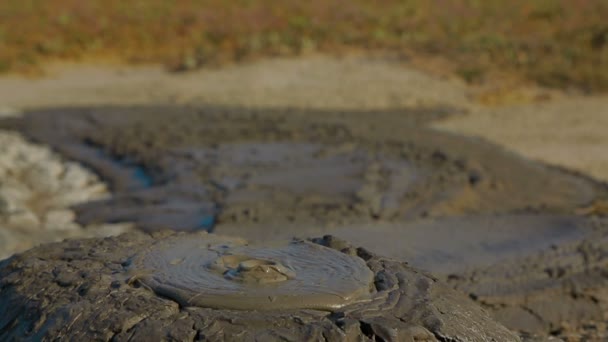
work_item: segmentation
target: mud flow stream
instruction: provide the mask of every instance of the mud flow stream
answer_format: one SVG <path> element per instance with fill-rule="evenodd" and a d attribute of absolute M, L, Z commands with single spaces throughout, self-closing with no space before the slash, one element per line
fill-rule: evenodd
<path fill-rule="evenodd" d="M 78 220 L 83 223 L 133 221 L 146 232 L 161 229 L 218 231 L 265 240 L 333 231 L 345 237 L 384 251 L 402 246 L 411 261 L 434 271 L 473 266 L 477 260 L 492 260 L 541 248 L 568 238 L 579 238 L 582 233 L 576 218 L 557 220 L 546 215 L 571 215 L 574 209 L 590 202 L 603 190 L 591 180 L 525 160 L 486 143 L 432 131 L 419 124 L 425 116 L 432 117 L 433 110 L 403 111 L 399 113 L 361 113 L 284 110 L 249 110 L 234 108 L 140 108 L 93 108 L 59 109 L 29 113 L 22 122 L 22 128 L 30 137 L 51 145 L 68 156 L 89 165 L 112 185 L 115 195 L 109 200 L 85 204 L 77 208 Z M 482 219 L 445 219 L 464 215 L 486 217 Z"/>
<path fill-rule="evenodd" d="M 204 230 L 260 242 L 324 235 L 330 233 L 381 254 L 400 259 L 455 281 L 470 284 L 465 272 L 515 260 L 537 257 L 546 251 L 569 250 L 601 234 L 597 224 L 575 214 L 575 210 L 607 195 L 605 186 L 583 176 L 524 159 L 483 141 L 438 132 L 424 127 L 425 120 L 436 117 L 440 109 L 387 111 L 378 113 L 201 107 L 111 107 L 54 109 L 29 112 L 19 123 L 20 129 L 31 138 L 50 145 L 68 157 L 88 165 L 111 184 L 114 194 L 109 200 L 87 203 L 75 208 L 81 223 L 132 221 L 144 232 L 167 228 L 184 231 Z M 550 329 L 553 321 L 547 320 L 528 330 Z M 567 263 L 574 274 L 584 267 L 575 263 Z M 520 308 L 519 304 L 505 301 L 502 307 Z M 521 321 L 506 317 L 512 326 Z"/>

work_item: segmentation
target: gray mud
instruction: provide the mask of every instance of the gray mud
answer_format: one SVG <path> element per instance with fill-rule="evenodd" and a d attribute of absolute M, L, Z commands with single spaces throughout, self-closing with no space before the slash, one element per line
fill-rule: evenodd
<path fill-rule="evenodd" d="M 215 228 L 218 234 L 244 237 L 249 241 L 258 242 L 281 239 L 287 241 L 294 236 L 302 238 L 319 234 L 328 233 L 374 251 L 381 251 L 385 256 L 400 260 L 406 260 L 413 266 L 427 270 L 438 276 L 459 273 L 472 269 L 483 267 L 518 257 L 525 257 L 558 246 L 588 239 L 593 236 L 592 223 L 588 220 L 579 216 L 516 214 L 433 218 L 400 223 L 392 222 L 381 222 L 321 228 L 308 226 L 295 227 L 283 226 L 278 230 L 265 229 L 264 225 L 250 225 L 245 229 L 239 225 L 222 225 Z"/>
<path fill-rule="evenodd" d="M 0 308 L 4 313 L 0 319 L 0 340 L 42 339 L 97 340 L 120 341 L 165 339 L 169 340 L 252 341 L 272 340 L 421 341 L 517 341 L 518 337 L 490 319 L 486 313 L 467 298 L 427 275 L 400 262 L 380 257 L 329 237 L 316 240 L 318 248 L 328 255 L 336 254 L 370 273 L 359 280 L 366 282 L 368 301 L 355 301 L 329 310 L 311 309 L 255 310 L 214 309 L 172 300 L 170 291 L 158 297 L 155 286 L 147 287 L 146 270 L 138 268 L 138 258 L 146 258 L 155 244 L 193 240 L 204 242 L 208 235 L 173 235 L 165 233 L 151 236 L 140 233 L 131 233 L 116 238 L 77 240 L 45 245 L 0 262 Z M 314 273 L 320 283 L 333 276 L 326 273 Z M 296 274 L 289 282 L 297 286 L 298 278 Z M 223 238 L 213 237 L 212 244 Z M 259 290 L 260 284 L 248 285 Z"/>
<path fill-rule="evenodd" d="M 432 113 L 441 113 L 440 109 L 371 113 L 261 109 L 152 107 L 59 109 L 27 113 L 20 125 L 22 130 L 33 139 L 49 144 L 68 156 L 90 165 L 110 182 L 116 195 L 112 200 L 82 206 L 77 210 L 81 223 L 128 220 L 137 222 L 145 231 L 167 227 L 185 230 L 208 229 L 215 223 L 274 223 L 339 224 L 384 221 L 401 221 L 424 217 L 522 212 L 570 213 L 601 195 L 605 197 L 606 189 L 589 179 L 523 159 L 482 141 L 455 136 L 427 129 L 420 125 L 424 117 L 433 117 Z M 142 186 L 142 179 L 124 161 L 144 169 L 147 186 Z M 178 217 L 185 218 L 177 228 Z"/>
<path fill-rule="evenodd" d="M 370 288 L 374 275 L 361 259 L 307 241 L 295 241 L 278 245 L 249 245 L 243 240 L 214 235 L 186 236 L 160 240 L 133 261 L 131 272 L 142 272 L 138 279 L 155 292 L 177 301 L 183 306 L 196 306 L 220 309 L 253 310 L 315 309 L 327 311 L 336 311 L 350 304 L 370 300 Z"/>
<path fill-rule="evenodd" d="M 608 276 L 602 268 L 606 254 L 601 246 L 608 224 L 576 215 L 579 209 L 608 196 L 607 186 L 585 176 L 521 158 L 485 141 L 438 132 L 423 126 L 430 120 L 450 112 L 442 109 L 359 112 L 201 107 L 109 107 L 42 110 L 29 112 L 14 125 L 34 140 L 50 145 L 67 156 L 90 166 L 112 185 L 114 196 L 109 200 L 85 203 L 74 208 L 80 224 L 131 221 L 146 233 L 164 229 L 191 231 L 203 230 L 241 237 L 258 243 L 331 233 L 370 250 L 429 270 L 488 309 L 499 321 L 527 336 L 601 337 L 606 328 L 593 322 L 606 321 L 608 297 L 604 290 Z M 223 325 L 248 318 L 231 310 L 212 326 Z M 175 321 L 180 314 L 186 318 L 176 321 L 191 328 L 192 317 L 178 310 L 161 318 Z M 355 330 L 369 337 L 370 328 L 378 337 L 383 327 L 365 323 Z M 195 326 L 187 332 L 196 335 L 210 327 Z M 174 329 L 162 324 L 148 327 L 167 331 Z M 423 302 L 431 306 L 443 301 L 438 298 Z M 314 315 L 299 319 L 309 323 Z M 166 297 L 153 297 L 155 301 L 164 301 Z M 451 305 L 447 312 L 459 313 Z M 422 312 L 407 316 L 421 318 Z M 400 278 L 400 284 L 414 285 Z M 140 323 L 153 318 L 142 316 Z"/>
<path fill-rule="evenodd" d="M 541 252 L 508 260 L 447 277 L 449 283 L 454 287 L 466 293 L 493 313 L 494 317 L 511 329 L 539 335 L 550 332 L 554 335 L 561 336 L 569 340 L 604 340 L 608 337 L 605 323 L 608 319 L 608 219 L 589 220 L 586 237 L 554 245 Z"/>
<path fill-rule="evenodd" d="M 286 232 L 285 229 L 265 230 L 258 225 L 249 225 L 246 230 L 236 224 L 216 227 L 219 234 L 239 235 L 255 241 L 264 241 L 270 237 L 287 239 L 291 231 L 297 236 L 301 234 L 319 234 L 324 231 L 395 259 L 406 260 L 413 266 L 427 270 L 460 291 L 466 293 L 485 308 L 502 324 L 531 338 L 552 335 L 569 340 L 601 340 L 607 338 L 605 323 L 608 317 L 608 219 L 539 214 L 509 214 L 501 215 L 436 218 L 401 223 L 387 222 L 331 227 L 325 229 L 303 226 Z"/>

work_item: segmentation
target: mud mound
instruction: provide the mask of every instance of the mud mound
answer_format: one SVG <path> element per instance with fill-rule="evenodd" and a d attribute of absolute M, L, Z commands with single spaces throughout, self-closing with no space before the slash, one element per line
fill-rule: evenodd
<path fill-rule="evenodd" d="M 209 229 L 218 223 L 345 224 L 354 222 L 401 221 L 419 217 L 512 212 L 537 212 L 570 213 L 575 208 L 587 204 L 605 190 L 591 180 L 525 160 L 484 142 L 433 131 L 419 126 L 425 119 L 441 113 L 441 109 L 388 111 L 375 113 L 268 109 L 159 107 L 61 109 L 28 113 L 21 124 L 23 131 L 33 138 L 52 145 L 67 155 L 90 165 L 112 184 L 117 195 L 111 200 L 82 206 L 78 211 L 80 222 L 135 221 L 144 229 L 151 230 L 168 227 L 184 230 Z"/>
<path fill-rule="evenodd" d="M 41 246 L 0 263 L 0 307 L 5 313 L 0 320 L 0 340 L 66 338 L 80 340 L 143 340 L 162 337 L 177 340 L 302 340 L 311 339 L 406 340 L 518 341 L 518 337 L 491 320 L 484 311 L 440 282 L 400 262 L 382 258 L 329 237 L 316 241 L 328 247 L 305 243 L 331 258 L 339 254 L 341 259 L 354 264 L 356 269 L 368 269 L 358 281 L 366 282 L 366 300 L 357 300 L 325 309 L 255 310 L 214 309 L 206 307 L 181 305 L 165 296 L 160 296 L 143 285 L 151 284 L 137 264 L 141 257 L 145 262 L 151 253 L 174 243 L 179 245 L 189 240 L 203 242 L 208 238 L 212 245 L 222 239 L 204 234 L 192 235 L 158 234 L 153 237 L 139 233 L 104 239 L 75 240 Z M 320 281 L 331 278 L 330 273 L 313 274 Z M 272 287 L 277 284 L 249 284 L 254 288 Z M 288 282 L 299 283 L 297 273 Z M 278 247 L 275 262 L 282 262 Z M 261 308 L 273 302 L 268 300 Z"/>

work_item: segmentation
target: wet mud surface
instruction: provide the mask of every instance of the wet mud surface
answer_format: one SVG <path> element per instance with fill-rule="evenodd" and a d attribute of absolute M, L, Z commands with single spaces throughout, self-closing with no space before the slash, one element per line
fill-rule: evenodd
<path fill-rule="evenodd" d="M 314 309 L 328 311 L 338 310 L 350 304 L 370 299 L 370 286 L 373 280 L 373 274 L 361 259 L 305 241 L 294 241 L 282 244 L 250 246 L 247 241 L 215 235 L 191 236 L 187 235 L 157 242 L 147 251 L 133 261 L 132 271 L 145 273 L 138 278 L 155 292 L 177 301 L 183 306 L 196 306 L 220 309 L 255 310 Z"/>
<path fill-rule="evenodd" d="M 369 224 L 354 224 L 323 228 L 305 225 L 287 230 L 283 225 L 280 230 L 272 230 L 263 225 L 249 225 L 245 231 L 240 225 L 223 225 L 216 228 L 217 234 L 245 237 L 248 241 L 261 242 L 280 239 L 287 241 L 294 236 L 301 238 L 328 233 L 374 251 L 382 251 L 383 255 L 400 260 L 406 260 L 413 266 L 428 270 L 438 276 L 463 272 L 474 268 L 485 267 L 503 261 L 536 254 L 540 251 L 564 244 L 589 239 L 593 232 L 589 220 L 576 216 L 529 214 L 505 214 L 501 215 L 480 215 L 423 219 L 400 223 L 392 222 L 377 222 Z"/>
<path fill-rule="evenodd" d="M 355 263 L 367 274 L 359 280 L 365 283 L 367 300 L 350 302 L 327 310 L 291 307 L 280 310 L 259 310 L 255 312 L 235 309 L 215 309 L 173 301 L 170 296 L 159 296 L 154 292 L 158 287 L 147 288 L 146 271 L 138 268 L 137 258 L 145 258 L 151 246 L 195 240 L 202 242 L 209 236 L 203 233 L 185 236 L 162 234 L 151 236 L 140 233 L 131 233 L 115 238 L 80 240 L 45 245 L 0 263 L 0 308 L 7 313 L 0 318 L 0 340 L 65 338 L 73 340 L 105 340 L 120 341 L 157 339 L 161 337 L 171 340 L 250 341 L 272 340 L 423 341 L 517 341 L 519 337 L 494 321 L 468 298 L 429 276 L 398 261 L 379 257 L 367 251 L 329 237 L 306 243 L 328 255 L 336 254 L 349 263 Z M 248 284 L 254 294 L 274 284 Z M 331 278 L 329 273 L 315 273 L 318 283 Z M 298 287 L 299 276 L 295 275 L 285 286 Z M 213 237 L 212 244 L 223 238 Z"/>
<path fill-rule="evenodd" d="M 33 111 L 11 124 L 35 141 L 48 144 L 69 158 L 85 163 L 111 184 L 114 195 L 108 200 L 85 203 L 74 208 L 80 224 L 131 221 L 148 234 L 159 230 L 204 231 L 244 238 L 256 244 L 332 234 L 371 251 L 428 270 L 487 309 L 500 322 L 530 339 L 549 335 L 599 338 L 604 332 L 608 309 L 605 242 L 608 225 L 604 219 L 578 216 L 579 210 L 608 197 L 607 186 L 579 174 L 529 161 L 481 140 L 452 135 L 427 128 L 425 124 L 452 111 L 439 108 L 374 112 L 155 106 L 151 107 L 118 107 L 72 108 Z M 161 319 L 191 326 L 192 317 L 175 307 Z M 283 265 L 253 264 L 289 278 Z M 146 287 L 158 287 L 156 283 L 146 285 L 146 271 L 137 280 Z M 230 310 L 230 323 L 246 318 Z M 378 331 L 394 331 L 380 325 L 371 331 L 389 341 Z M 167 293 L 146 301 L 166 302 Z M 210 326 L 187 331 L 195 337 Z M 235 271 L 243 260 L 227 260 Z M 375 323 L 364 323 L 358 331 L 368 331 Z M 423 324 L 438 340 L 448 340 Z M 105 328 L 110 337 L 122 328 Z M 165 323 L 145 329 L 170 329 Z M 142 235 L 131 235 L 135 247 Z M 428 305 L 444 302 L 433 296 Z M 12 267 L 15 271 L 26 272 L 26 266 Z M 307 312 L 305 322 L 319 314 Z M 399 324 L 411 322 L 400 315 Z M 424 315 L 416 312 L 412 322 Z M 150 321 L 148 315 L 136 323 Z M 411 283 L 399 277 L 399 284 Z M 0 298 L 7 298 L 3 287 Z M 262 333 L 252 328 L 251 334 Z"/>

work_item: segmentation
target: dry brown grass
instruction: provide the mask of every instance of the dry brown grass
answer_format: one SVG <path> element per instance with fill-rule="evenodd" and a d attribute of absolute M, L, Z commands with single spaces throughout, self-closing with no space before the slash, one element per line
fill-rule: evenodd
<path fill-rule="evenodd" d="M 112 58 L 131 63 L 162 62 L 174 69 L 188 69 L 206 65 L 251 59 L 260 56 L 295 55 L 308 51 L 332 52 L 356 50 L 390 52 L 403 57 L 441 56 L 452 71 L 470 82 L 482 82 L 498 70 L 545 85 L 562 88 L 573 87 L 590 91 L 607 91 L 608 85 L 608 0 L 409 0 L 311 0 L 307 1 L 285 0 L 205 0 L 132 0 L 2 0 L 0 4 L 0 71 L 25 72 L 35 70 L 43 63 L 58 59 Z"/>

